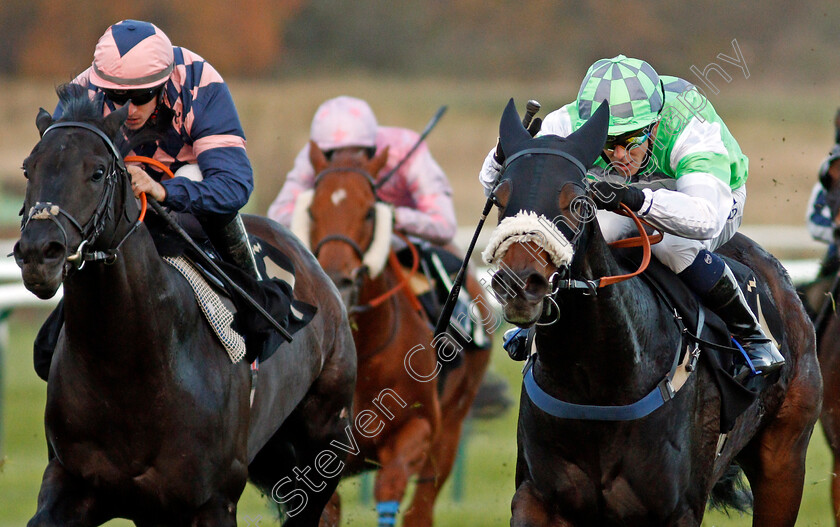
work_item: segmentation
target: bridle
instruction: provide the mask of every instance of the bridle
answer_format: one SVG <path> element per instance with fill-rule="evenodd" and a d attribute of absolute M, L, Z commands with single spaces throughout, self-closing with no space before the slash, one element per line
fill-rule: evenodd
<path fill-rule="evenodd" d="M 379 306 L 401 290 L 406 288 L 412 276 L 416 273 L 419 266 L 419 255 L 417 249 L 407 238 L 397 233 L 408 246 L 411 252 L 413 261 L 411 270 L 408 275 L 402 274 L 399 263 L 393 251 L 389 249 L 388 258 L 388 264 L 396 271 L 399 283 L 394 287 L 363 305 L 356 305 L 364 279 L 370 274 L 370 269 L 364 262 L 365 255 L 370 251 L 373 246 L 375 239 L 375 232 L 366 247 L 362 248 L 356 241 L 346 235 L 338 234 L 330 234 L 318 241 L 312 251 L 317 259 L 321 250 L 327 243 L 339 242 L 349 246 L 362 263 L 351 272 L 352 287 L 349 314 L 354 314 L 368 311 Z M 357 167 L 331 167 L 323 170 L 315 176 L 313 184 L 314 190 L 327 174 L 340 172 L 344 173 L 349 172 L 358 174 L 364 177 L 373 192 L 376 203 L 382 203 L 376 194 L 378 186 L 375 179 L 368 171 Z M 416 297 L 408 291 L 409 299 L 416 310 L 423 309 Z M 378 220 L 374 216 L 374 223 Z"/>
<path fill-rule="evenodd" d="M 105 229 L 109 211 L 115 208 L 116 184 L 119 178 L 128 176 L 122 157 L 110 138 L 100 129 L 88 123 L 73 121 L 52 123 L 42 134 L 42 138 L 51 131 L 58 128 L 78 128 L 90 131 L 103 140 L 112 157 L 104 177 L 104 189 L 91 217 L 83 224 L 58 204 L 50 202 L 35 202 L 21 223 L 21 233 L 28 226 L 30 221 L 45 219 L 53 222 L 59 229 L 64 239 L 65 248 L 68 241 L 67 232 L 58 217 L 63 216 L 79 234 L 82 240 L 74 251 L 68 251 L 63 271 L 63 279 L 73 271 L 82 269 L 85 263 L 91 261 L 102 261 L 106 264 L 111 264 L 116 260 L 119 249 L 129 236 L 134 233 L 142 222 L 145 211 L 145 199 L 140 215 L 129 230 L 113 248 L 105 250 L 95 250 L 93 246 Z"/>
<path fill-rule="evenodd" d="M 544 297 L 544 306 L 538 325 L 549 325 L 557 322 L 560 314 L 558 296 L 562 291 L 581 291 L 585 296 L 597 295 L 598 289 L 630 279 L 642 273 L 650 263 L 651 255 L 651 245 L 657 243 L 662 240 L 663 234 L 659 232 L 652 236 L 647 234 L 644 225 L 651 225 L 639 218 L 625 205 L 621 203 L 621 209 L 615 212 L 633 219 L 640 236 L 620 240 L 610 243 L 610 247 L 623 248 L 641 246 L 643 251 L 642 260 L 637 270 L 628 274 L 602 277 L 594 279 L 576 278 L 572 276 L 570 264 L 564 264 L 549 276 L 549 291 Z M 527 155 L 539 154 L 559 156 L 571 162 L 585 179 L 586 169 L 582 162 L 572 155 L 564 151 L 550 148 L 530 148 L 517 152 L 505 161 L 502 173 L 515 160 Z M 570 239 L 576 255 L 583 238 L 580 231 Z M 552 304 L 556 310 L 552 316 L 551 309 Z M 566 184 L 578 185 L 574 181 Z"/>
<path fill-rule="evenodd" d="M 348 245 L 359 259 L 363 260 L 365 254 L 372 246 L 374 237 L 372 235 L 370 241 L 364 249 L 354 240 L 346 235 L 338 234 L 329 234 L 317 242 L 312 250 L 313 255 L 318 258 L 321 250 L 326 244 L 334 242 L 340 242 Z M 312 189 L 316 188 L 326 175 L 333 173 L 343 172 L 352 172 L 363 176 L 370 186 L 376 197 L 375 185 L 375 181 L 372 175 L 368 171 L 355 167 L 330 167 L 321 171 L 315 176 Z M 358 298 L 358 293 L 364 278 L 369 272 L 368 266 L 363 263 L 351 272 L 351 279 L 353 283 L 353 288 L 351 294 L 351 301 L 354 305 Z"/>

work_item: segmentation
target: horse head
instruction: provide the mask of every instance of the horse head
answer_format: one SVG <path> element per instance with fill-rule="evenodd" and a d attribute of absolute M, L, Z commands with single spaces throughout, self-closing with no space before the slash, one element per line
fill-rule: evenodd
<path fill-rule="evenodd" d="M 117 202 L 130 204 L 135 212 L 122 210 L 136 218 L 136 207 L 121 156 L 114 145 L 114 141 L 127 115 L 127 106 L 102 118 L 100 100 L 90 100 L 85 92 L 74 85 L 66 85 L 57 89 L 65 114 L 57 121 L 42 107 L 35 119 L 41 138 L 23 164 L 24 176 L 28 179 L 22 212 L 21 237 L 14 247 L 15 260 L 22 270 L 23 282 L 27 289 L 43 299 L 52 297 L 69 273 L 95 257 L 98 250 L 103 260 L 116 235 Z"/>
<path fill-rule="evenodd" d="M 552 296 L 555 282 L 571 273 L 585 273 L 586 259 L 583 255 L 595 231 L 595 207 L 587 195 L 586 172 L 601 152 L 605 141 L 609 114 L 606 103 L 577 131 L 565 138 L 549 135 L 532 138 L 521 122 L 511 99 L 504 112 L 500 126 L 500 140 L 505 159 L 500 179 L 493 191 L 493 198 L 499 210 L 499 222 L 483 254 L 486 263 L 498 269 L 493 276 L 492 289 L 503 305 L 505 320 L 522 327 L 528 327 L 539 320 Z"/>
<path fill-rule="evenodd" d="M 316 143 L 309 142 L 310 160 L 316 174 L 312 190 L 299 196 L 293 219 L 292 229 L 310 248 L 327 274 L 337 286 L 347 306 L 352 307 L 358 300 L 359 290 L 365 278 L 376 278 L 384 269 L 390 249 L 393 218 L 390 206 L 378 200 L 376 195 L 377 177 L 388 159 L 388 147 L 383 148 L 370 159 L 363 150 L 341 149 L 334 152 L 329 159 Z"/>

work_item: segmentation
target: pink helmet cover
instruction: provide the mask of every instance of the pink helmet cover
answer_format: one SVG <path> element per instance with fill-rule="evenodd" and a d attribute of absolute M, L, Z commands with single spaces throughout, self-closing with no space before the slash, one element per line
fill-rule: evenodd
<path fill-rule="evenodd" d="M 132 20 L 124 20 L 109 27 L 97 43 L 94 53 L 94 59 L 90 75 L 91 82 L 98 87 L 104 89 L 132 90 L 158 86 L 170 78 L 174 65 L 174 54 L 171 42 L 164 32 L 152 23 Z"/>
<path fill-rule="evenodd" d="M 367 102 L 357 98 L 346 96 L 340 96 L 323 102 L 316 112 L 312 122 L 310 138 L 323 150 L 330 150 L 347 147 L 375 147 L 378 125 L 375 115 Z"/>

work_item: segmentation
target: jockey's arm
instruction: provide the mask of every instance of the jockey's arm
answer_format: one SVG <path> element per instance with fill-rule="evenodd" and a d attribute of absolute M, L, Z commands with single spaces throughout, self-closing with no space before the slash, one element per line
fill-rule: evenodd
<path fill-rule="evenodd" d="M 708 173 L 698 172 L 690 172 L 678 178 L 676 182 L 676 190 L 658 189 L 642 189 L 646 199 L 637 214 L 653 225 L 669 233 L 686 238 L 702 240 L 715 238 L 722 231 L 733 207 L 733 199 L 730 187 L 720 179 Z"/>
<path fill-rule="evenodd" d="M 205 63 L 201 85 L 191 107 L 192 120 L 187 131 L 203 180 L 195 181 L 182 177 L 161 181 L 167 193 L 164 204 L 179 212 L 189 212 L 197 214 L 229 214 L 238 212 L 247 202 L 253 189 L 253 171 L 246 151 L 244 133 L 232 97 L 226 84 L 210 65 Z"/>
<path fill-rule="evenodd" d="M 451 186 L 442 169 L 433 158 L 424 144 L 415 152 L 413 160 L 404 167 L 406 183 L 415 207 L 401 206 L 395 207 L 395 228 L 408 234 L 417 236 L 436 244 L 444 244 L 452 241 L 457 231 Z"/>
<path fill-rule="evenodd" d="M 296 201 L 301 193 L 312 188 L 314 180 L 314 170 L 309 159 L 309 144 L 307 143 L 295 158 L 293 167 L 287 174 L 282 188 L 268 209 L 267 216 L 271 219 L 288 227 L 291 223 Z"/>
<path fill-rule="evenodd" d="M 827 202 L 825 190 L 821 183 L 817 182 L 814 186 L 811 193 L 806 211 L 806 219 L 808 231 L 815 240 L 827 243 L 833 243 L 833 233 L 834 227 L 830 209 Z"/>

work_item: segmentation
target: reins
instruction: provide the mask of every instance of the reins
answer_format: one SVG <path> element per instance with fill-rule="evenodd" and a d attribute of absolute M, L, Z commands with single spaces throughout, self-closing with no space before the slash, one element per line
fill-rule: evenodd
<path fill-rule="evenodd" d="M 389 290 L 363 305 L 357 306 L 359 310 L 365 311 L 377 307 L 404 288 L 406 289 L 406 295 L 415 310 L 422 311 L 422 307 L 419 301 L 412 291 L 406 287 L 419 268 L 419 253 L 416 247 L 401 232 L 396 235 L 401 238 L 407 245 L 412 256 L 412 266 L 407 276 L 403 273 L 401 265 L 396 256 L 395 251 L 390 251 L 388 258 L 390 266 L 392 267 L 399 283 Z"/>
<path fill-rule="evenodd" d="M 621 203 L 621 210 L 615 212 L 633 219 L 640 236 L 619 240 L 608 245 L 617 248 L 642 247 L 643 257 L 637 270 L 627 274 L 603 277 L 591 280 L 584 279 L 562 278 L 561 273 L 556 271 L 549 279 L 552 289 L 545 297 L 552 299 L 561 290 L 582 290 L 588 292 L 584 294 L 596 294 L 598 289 L 628 280 L 641 274 L 648 267 L 651 257 L 651 245 L 657 243 L 662 240 L 663 236 L 661 232 L 652 236 L 648 235 L 644 227 L 645 222 L 639 218 L 625 205 Z"/>
<path fill-rule="evenodd" d="M 656 235 L 656 241 L 651 241 L 651 237 L 647 233 L 642 222 L 627 206 L 622 203 L 621 205 L 622 209 L 620 214 L 631 218 L 634 222 L 639 233 L 639 237 L 630 238 L 616 241 L 609 244 L 611 247 L 620 248 L 624 248 L 641 246 L 643 251 L 643 257 L 639 267 L 636 271 L 628 274 L 604 277 L 600 279 L 598 287 L 603 287 L 630 279 L 642 273 L 648 267 L 651 257 L 651 245 L 662 240 L 663 236 L 661 232 Z"/>

